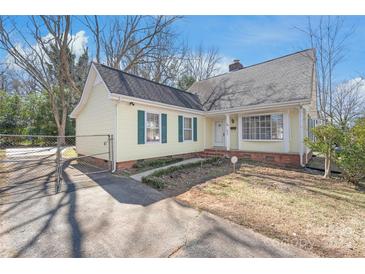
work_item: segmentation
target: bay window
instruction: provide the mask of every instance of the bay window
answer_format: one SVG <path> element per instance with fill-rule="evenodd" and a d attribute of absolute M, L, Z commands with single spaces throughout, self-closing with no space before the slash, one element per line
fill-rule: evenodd
<path fill-rule="evenodd" d="M 283 140 L 283 114 L 273 114 L 271 115 L 262 115 L 258 116 L 242 117 L 242 140 Z"/>

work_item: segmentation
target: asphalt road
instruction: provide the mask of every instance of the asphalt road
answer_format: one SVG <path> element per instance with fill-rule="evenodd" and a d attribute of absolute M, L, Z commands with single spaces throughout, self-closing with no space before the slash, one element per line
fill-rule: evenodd
<path fill-rule="evenodd" d="M 54 182 L 49 180 L 50 174 L 32 179 L 2 182 L 0 186 L 0 257 L 7 257 L 305 257 L 311 255 L 292 246 L 280 243 L 209 213 L 201 212 L 182 204 L 171 198 L 166 198 L 159 192 L 130 178 L 115 176 L 106 173 L 90 175 L 84 175 L 80 171 L 70 168 L 60 192 L 55 194 Z M 37 166 L 32 166 L 32 172 L 37 175 Z"/>

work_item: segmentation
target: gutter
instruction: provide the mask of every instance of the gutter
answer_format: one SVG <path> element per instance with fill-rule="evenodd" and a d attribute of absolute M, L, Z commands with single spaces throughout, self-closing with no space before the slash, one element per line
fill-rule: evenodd
<path fill-rule="evenodd" d="M 113 148 L 113 166 L 112 173 L 116 172 L 117 168 L 118 150 L 118 107 L 119 99 L 115 104 L 115 117 L 114 132 L 113 143 L 114 141 Z"/>
<path fill-rule="evenodd" d="M 300 164 L 303 168 L 305 165 L 303 162 L 304 146 L 304 132 L 303 117 L 304 119 L 303 112 L 303 108 L 301 105 L 299 108 L 299 144 Z"/>
<path fill-rule="evenodd" d="M 249 111 L 254 112 L 260 110 L 270 109 L 273 108 L 288 107 L 299 106 L 308 104 L 312 103 L 311 102 L 310 98 L 309 100 L 298 100 L 289 102 L 281 103 L 283 102 L 275 103 L 258 105 L 254 105 L 250 106 L 233 108 L 224 110 L 220 110 L 208 111 L 203 114 L 208 115 L 206 116 L 221 114 L 240 114 L 238 113 Z"/>
<path fill-rule="evenodd" d="M 138 103 L 143 105 L 147 105 L 151 106 L 152 105 L 166 109 L 177 110 L 184 112 L 202 115 L 206 113 L 205 111 L 192 109 L 163 103 L 158 102 L 149 100 L 147 100 L 135 97 L 117 94 L 111 93 L 108 96 L 109 99 L 114 100 L 126 102 L 133 102 Z"/>

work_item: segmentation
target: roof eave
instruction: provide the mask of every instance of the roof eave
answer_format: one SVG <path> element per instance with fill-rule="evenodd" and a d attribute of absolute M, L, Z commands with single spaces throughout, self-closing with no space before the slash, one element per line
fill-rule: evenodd
<path fill-rule="evenodd" d="M 222 114 L 236 114 L 244 112 L 254 112 L 264 110 L 275 109 L 280 108 L 284 108 L 297 107 L 310 104 L 312 100 L 308 99 L 304 99 L 306 100 L 298 100 L 286 102 L 272 103 L 268 104 L 264 104 L 247 106 L 233 108 L 229 109 L 219 110 L 214 110 L 205 112 L 206 116 L 210 116 Z"/>
<path fill-rule="evenodd" d="M 125 102 L 133 102 L 138 103 L 144 105 L 150 105 L 167 109 L 175 110 L 179 110 L 185 112 L 197 114 L 204 114 L 205 112 L 204 110 L 200 110 L 187 108 L 174 105 L 167 104 L 155 101 L 154 101 L 143 99 L 136 97 L 129 96 L 113 93 L 112 93 L 107 97 L 110 99 Z"/>
<path fill-rule="evenodd" d="M 89 96 L 92 89 L 93 88 L 89 86 L 90 80 L 90 75 L 92 70 L 94 70 L 98 78 L 99 77 L 100 78 L 102 83 L 109 95 L 111 94 L 111 93 L 105 82 L 94 63 L 95 62 L 92 62 L 87 76 L 83 91 L 79 102 L 77 105 L 69 115 L 70 118 L 76 119 L 81 112 L 85 105 L 86 105 L 88 97 Z"/>

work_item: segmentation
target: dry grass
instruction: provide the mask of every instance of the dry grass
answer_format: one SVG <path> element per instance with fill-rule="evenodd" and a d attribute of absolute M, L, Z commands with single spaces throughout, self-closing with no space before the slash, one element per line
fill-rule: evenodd
<path fill-rule="evenodd" d="M 74 147 L 69 147 L 62 150 L 62 157 L 66 159 L 69 159 L 78 157 L 78 155 Z"/>
<path fill-rule="evenodd" d="M 205 163 L 201 165 L 195 166 L 195 165 L 181 169 L 176 170 L 160 176 L 157 176 L 165 182 L 165 186 L 161 191 L 168 196 L 175 196 L 185 192 L 195 185 L 202 183 L 210 179 L 214 178 L 228 174 L 232 172 L 232 166 L 227 161 L 223 161 L 223 159 L 220 159 L 219 162 L 215 162 Z"/>
<path fill-rule="evenodd" d="M 293 170 L 250 164 L 243 164 L 237 173 L 216 178 L 194 187 L 189 191 L 177 197 L 197 208 L 209 211 L 240 224 L 251 228 L 268 236 L 287 242 L 325 257 L 365 257 L 365 193 L 351 185 L 343 182 L 339 179 L 324 180 L 319 174 L 308 173 L 301 170 Z"/>

